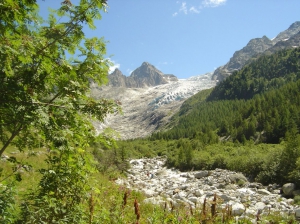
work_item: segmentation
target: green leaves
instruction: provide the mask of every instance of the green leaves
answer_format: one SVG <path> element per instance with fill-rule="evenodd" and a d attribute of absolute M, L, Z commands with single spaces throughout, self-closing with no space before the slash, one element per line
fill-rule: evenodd
<path fill-rule="evenodd" d="M 0 222 L 3 223 L 13 223 L 13 221 L 15 217 L 14 210 L 14 204 L 15 206 L 14 196 L 15 192 L 14 185 L 12 183 L 5 185 L 1 184 L 0 187 Z"/>
<path fill-rule="evenodd" d="M 66 1 L 62 4 L 62 8 L 58 10 L 53 10 L 47 21 L 40 22 L 36 12 L 35 1 L 18 2 L 8 1 L 0 5 L 0 9 L 17 8 L 25 12 L 21 15 L 5 13 L 0 17 L 3 26 L 0 30 L 6 34 L 0 37 L 0 43 L 2 43 L 0 60 L 3 67 L 0 72 L 1 81 L 0 112 L 2 122 L 1 135 L 6 137 L 1 138 L 4 146 L 0 152 L 2 154 L 7 144 L 11 144 L 16 136 L 29 136 L 28 131 L 32 131 L 31 126 L 42 136 L 48 136 L 47 132 L 54 129 L 53 125 L 60 125 L 68 129 L 77 128 L 77 122 L 89 124 L 90 120 L 80 118 L 83 114 L 102 120 L 107 114 L 116 112 L 118 108 L 114 101 L 101 100 L 97 101 L 88 96 L 90 79 L 99 84 L 104 84 L 107 80 L 109 61 L 104 59 L 105 49 L 105 43 L 103 39 L 94 38 L 88 39 L 84 37 L 82 24 L 86 23 L 93 27 L 93 19 L 100 19 L 100 10 L 105 8 L 103 1 L 93 0 L 85 0 L 76 6 Z M 77 49 L 81 51 L 82 61 L 77 60 L 76 64 L 66 58 L 65 52 L 76 53 Z M 9 24 L 13 18 L 15 24 L 14 29 L 4 25 Z M 86 136 L 85 130 L 83 129 L 80 135 Z M 46 137 L 43 141 L 53 141 Z M 58 17 L 64 18 L 58 21 Z M 79 44 L 84 41 L 83 45 Z"/>
<path fill-rule="evenodd" d="M 42 20 L 37 13 L 37 5 L 35 0 L 22 0 L 18 1 L 9 0 L 0 2 L 0 148 L 0 157 L 9 145 L 14 145 L 21 150 L 45 147 L 49 153 L 46 161 L 48 167 L 40 170 L 42 177 L 40 181 L 38 190 L 34 190 L 28 195 L 22 208 L 22 222 L 27 223 L 87 223 L 85 211 L 82 207 L 86 199 L 87 193 L 91 188 L 87 184 L 88 175 L 94 171 L 94 165 L 87 151 L 89 144 L 97 139 L 110 144 L 110 139 L 106 136 L 98 137 L 91 122 L 94 118 L 103 121 L 107 114 L 119 112 L 119 106 L 115 101 L 103 99 L 98 100 L 91 98 L 89 93 L 90 81 L 96 82 L 100 85 L 107 82 L 109 63 L 104 57 L 106 53 L 105 42 L 102 38 L 84 38 L 83 26 L 87 24 L 90 28 L 95 29 L 94 20 L 101 18 L 100 11 L 105 9 L 107 3 L 102 0 L 81 0 L 79 5 L 75 5 L 68 0 L 63 1 L 60 9 L 51 11 L 47 21 Z M 14 178 L 20 182 L 22 178 L 18 172 Z M 66 57 L 68 51 L 73 58 Z"/>

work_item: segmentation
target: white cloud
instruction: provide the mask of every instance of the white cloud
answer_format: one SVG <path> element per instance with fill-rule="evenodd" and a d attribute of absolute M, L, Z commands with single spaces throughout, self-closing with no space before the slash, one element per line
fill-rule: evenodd
<path fill-rule="evenodd" d="M 165 61 L 157 63 L 160 65 L 166 65 L 171 64 L 169 62 Z"/>
<path fill-rule="evenodd" d="M 115 69 L 119 68 L 118 69 L 120 68 L 120 64 L 115 62 L 110 59 L 108 59 L 113 65 L 109 67 L 109 74 L 110 74 L 115 71 Z"/>
<path fill-rule="evenodd" d="M 217 7 L 226 3 L 227 0 L 204 0 L 203 2 L 202 0 L 202 5 L 205 7 Z"/>
<path fill-rule="evenodd" d="M 181 11 L 185 14 L 189 13 L 188 12 L 186 4 L 186 2 L 182 2 L 181 6 L 179 10 L 181 13 Z"/>
<path fill-rule="evenodd" d="M 194 6 L 189 6 L 189 8 L 186 2 L 182 2 L 178 1 L 175 3 L 180 4 L 181 4 L 178 12 L 173 13 L 172 16 L 174 17 L 178 15 L 180 13 L 182 13 L 186 15 L 190 13 L 200 13 L 200 12 L 199 8 L 198 8 Z"/>
<path fill-rule="evenodd" d="M 126 71 L 128 75 L 132 75 L 130 74 L 134 71 L 131 69 L 127 69 Z"/>
<path fill-rule="evenodd" d="M 200 13 L 200 12 L 196 7 L 192 6 L 189 10 L 190 12 L 195 13 Z"/>
<path fill-rule="evenodd" d="M 176 1 L 177 4 L 181 4 L 180 5 L 179 11 L 172 14 L 173 17 L 177 16 L 180 13 L 182 13 L 186 15 L 190 13 L 200 13 L 201 9 L 208 7 L 217 7 L 222 5 L 226 3 L 228 1 L 226 0 L 203 0 L 200 5 L 199 7 L 191 6 L 188 7 L 187 3 L 185 0 L 184 2 Z"/>

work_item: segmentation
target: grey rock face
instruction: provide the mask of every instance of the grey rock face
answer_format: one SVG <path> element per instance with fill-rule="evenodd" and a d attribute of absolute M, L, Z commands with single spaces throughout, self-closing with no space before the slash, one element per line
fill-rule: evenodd
<path fill-rule="evenodd" d="M 298 220 L 300 217 L 300 208 L 296 208 L 298 209 L 295 209 L 295 216 Z"/>
<path fill-rule="evenodd" d="M 270 48 L 266 50 L 266 51 L 262 53 L 268 55 L 274 53 L 281 50 L 295 48 L 300 46 L 300 30 L 299 32 L 295 34 L 291 37 L 287 39 L 286 39 L 276 42 L 276 44 Z"/>
<path fill-rule="evenodd" d="M 172 81 L 178 81 L 177 77 L 173 75 L 165 75 L 148 62 L 144 62 L 141 66 L 133 71 L 129 77 L 124 76 L 122 73 L 119 69 L 116 69 L 113 73 L 108 76 L 109 80 L 109 85 L 115 87 L 139 88 L 149 87 L 158 85 L 165 84 Z"/>
<path fill-rule="evenodd" d="M 273 43 L 268 37 L 264 36 L 261 38 L 257 38 L 250 40 L 248 44 L 244 48 L 240 50 L 235 52 L 233 56 L 230 60 L 227 67 L 228 70 L 236 70 L 241 68 L 245 63 L 248 60 L 253 56 L 258 53 L 264 52 L 264 51 L 274 45 L 273 44 Z"/>
<path fill-rule="evenodd" d="M 274 45 L 274 44 L 270 39 L 265 36 L 261 37 L 263 38 L 257 38 L 250 40 L 248 44 L 245 47 L 240 50 L 236 51 L 230 60 L 227 64 L 217 69 L 216 70 L 213 75 L 213 78 L 218 80 L 221 81 L 227 77 L 233 72 L 240 69 L 245 65 L 247 61 L 255 55 L 263 52 Z"/>
<path fill-rule="evenodd" d="M 199 179 L 205 177 L 207 177 L 209 175 L 208 171 L 200 171 L 194 174 L 195 179 L 196 178 Z"/>
<path fill-rule="evenodd" d="M 293 195 L 293 191 L 294 191 L 296 186 L 295 185 L 294 183 L 286 183 L 288 184 L 284 184 L 282 188 L 283 193 L 288 196 L 292 196 Z"/>
<path fill-rule="evenodd" d="M 164 78 L 164 74 L 153 66 L 147 62 L 144 62 L 140 67 L 134 70 L 130 76 L 130 78 L 131 78 L 135 81 L 136 85 L 135 87 L 140 88 L 148 86 L 154 86 L 164 84 L 168 83 L 167 82 Z"/>
<path fill-rule="evenodd" d="M 220 169 L 205 171 L 197 171 L 183 172 L 173 169 L 167 169 L 163 166 L 165 162 L 165 158 L 160 157 L 149 159 L 138 159 L 130 161 L 131 166 L 130 173 L 136 173 L 134 176 L 129 174 L 126 179 L 117 179 L 116 183 L 135 190 L 140 191 L 145 193 L 147 198 L 144 202 L 165 205 L 164 201 L 171 202 L 174 207 L 178 207 L 184 205 L 190 206 L 195 209 L 201 209 L 204 202 L 211 203 L 216 194 L 217 200 L 217 209 L 220 208 L 232 207 L 232 214 L 238 218 L 247 217 L 255 219 L 256 214 L 260 213 L 260 217 L 267 215 L 271 212 L 280 212 L 282 215 L 287 214 L 294 214 L 300 218 L 300 209 L 297 205 L 293 205 L 293 199 L 287 199 L 276 193 L 271 190 L 269 192 L 266 188 L 262 189 L 262 185 L 256 183 L 251 185 L 251 188 L 245 186 L 250 186 L 250 183 L 243 187 L 233 183 L 230 177 L 237 176 L 241 177 L 241 174 L 231 171 Z M 224 187 L 220 188 L 218 183 L 223 183 Z M 151 179 L 149 173 L 155 176 Z M 196 178 L 197 176 L 202 178 Z"/>
<path fill-rule="evenodd" d="M 212 79 L 221 81 L 229 76 L 235 71 L 240 69 L 253 57 L 255 57 L 263 53 L 270 54 L 283 49 L 300 46 L 300 21 L 294 23 L 286 30 L 278 34 L 274 39 L 270 40 L 268 37 L 264 36 L 261 38 L 257 38 L 250 40 L 246 46 L 240 50 L 236 51 L 231 58 L 228 63 L 224 65 L 219 67 L 215 70 Z"/>
<path fill-rule="evenodd" d="M 115 71 L 113 73 L 108 76 L 109 80 L 109 85 L 111 85 L 115 87 L 127 87 L 127 77 L 124 75 L 122 73 L 119 69 L 115 69 Z"/>
<path fill-rule="evenodd" d="M 249 181 L 247 179 L 243 174 L 239 173 L 234 173 L 236 174 L 231 174 L 229 177 L 230 180 L 235 184 L 241 183 L 245 183 Z"/>
<path fill-rule="evenodd" d="M 285 41 L 296 34 L 300 32 L 300 21 L 298 21 L 290 25 L 290 27 L 288 29 L 284 31 L 279 33 L 272 41 L 275 43 L 279 42 L 280 41 Z"/>
<path fill-rule="evenodd" d="M 232 207 L 232 214 L 236 216 L 239 216 L 243 214 L 245 210 L 245 206 L 241 203 L 234 203 Z"/>

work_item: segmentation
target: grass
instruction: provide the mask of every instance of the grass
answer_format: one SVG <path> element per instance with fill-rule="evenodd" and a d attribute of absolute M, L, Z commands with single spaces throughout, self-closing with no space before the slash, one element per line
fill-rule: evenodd
<path fill-rule="evenodd" d="M 19 192 L 24 192 L 31 186 L 36 186 L 39 181 L 41 176 L 38 170 L 46 166 L 44 161 L 46 158 L 46 154 L 45 150 L 36 150 L 23 152 L 19 152 L 18 150 L 13 147 L 9 147 L 4 154 L 11 158 L 7 160 L 0 160 L 0 166 L 2 169 L 2 175 L 0 175 L 0 183 L 4 181 L 7 178 L 21 178 L 20 181 L 15 182 Z"/>

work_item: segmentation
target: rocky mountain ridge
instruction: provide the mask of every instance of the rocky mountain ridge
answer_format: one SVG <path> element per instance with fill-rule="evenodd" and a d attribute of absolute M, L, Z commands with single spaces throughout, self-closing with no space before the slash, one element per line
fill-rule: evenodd
<path fill-rule="evenodd" d="M 222 81 L 223 80 L 230 75 L 235 71 L 241 69 L 251 58 L 259 55 L 263 53 L 269 54 L 279 50 L 294 47 L 300 47 L 300 21 L 297 21 L 290 26 L 287 30 L 281 32 L 272 40 L 265 36 L 261 38 L 257 38 L 251 39 L 245 47 L 240 50 L 236 51 L 230 59 L 228 63 L 224 65 L 217 68 L 214 72 L 212 78 L 216 80 Z"/>
<path fill-rule="evenodd" d="M 166 84 L 171 81 L 178 81 L 177 77 L 173 75 L 168 74 L 168 75 L 163 74 L 163 73 L 154 67 L 154 66 L 147 62 L 143 62 L 141 66 L 134 70 L 129 77 L 123 75 L 121 71 L 117 69 L 112 73 L 108 76 L 109 80 L 109 86 L 116 87 L 137 88 L 142 88 Z"/>

